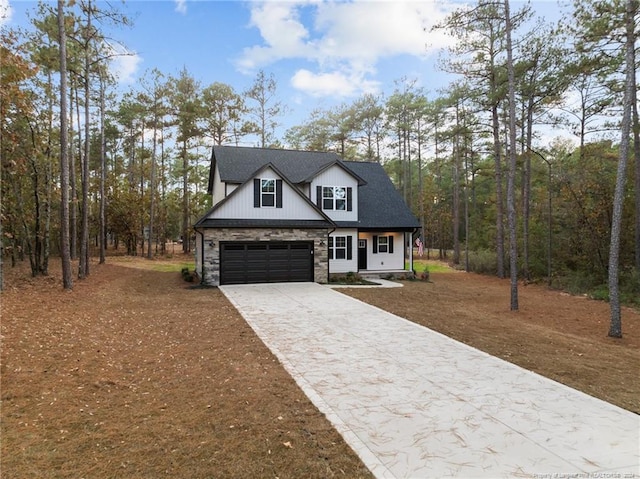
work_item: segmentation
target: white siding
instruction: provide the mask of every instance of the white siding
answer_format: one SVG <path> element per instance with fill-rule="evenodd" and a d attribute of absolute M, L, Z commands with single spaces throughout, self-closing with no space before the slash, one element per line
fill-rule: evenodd
<path fill-rule="evenodd" d="M 344 229 L 337 229 L 329 235 L 333 237 L 340 236 L 350 236 L 352 239 L 352 260 L 344 259 L 329 259 L 329 273 L 339 273 L 358 272 L 358 233 L 356 229 Z"/>
<path fill-rule="evenodd" d="M 367 271 L 392 271 L 404 270 L 405 266 L 405 259 L 404 255 L 405 247 L 405 234 L 402 232 L 386 232 L 366 233 L 360 232 L 359 239 L 367 239 Z M 393 236 L 393 253 L 373 253 L 373 235 L 380 236 Z"/>
<path fill-rule="evenodd" d="M 334 165 L 321 173 L 313 179 L 310 190 L 311 200 L 314 204 L 317 204 L 317 186 L 333 186 L 348 187 L 352 188 L 352 211 L 322 210 L 325 214 L 335 221 L 357 221 L 358 217 L 358 184 L 356 179 L 339 166 Z"/>
<path fill-rule="evenodd" d="M 213 187 L 212 192 L 212 205 L 214 205 L 221 201 L 226 196 L 225 189 L 225 184 L 221 180 L 219 172 L 217 165 L 214 171 Z"/>
<path fill-rule="evenodd" d="M 323 219 L 315 209 L 293 188 L 283 181 L 282 186 L 282 208 L 268 207 L 254 208 L 254 192 L 253 181 L 249 181 L 237 189 L 231 198 L 208 217 L 218 219 L 255 219 L 316 220 Z M 261 178 L 268 178 L 281 179 L 272 170 L 268 169 L 259 174 Z"/>

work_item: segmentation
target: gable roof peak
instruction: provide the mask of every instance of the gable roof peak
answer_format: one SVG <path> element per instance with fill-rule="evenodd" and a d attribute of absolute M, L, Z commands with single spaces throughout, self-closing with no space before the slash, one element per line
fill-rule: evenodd
<path fill-rule="evenodd" d="M 271 164 L 293 184 L 309 183 L 320 172 L 333 165 L 338 165 L 363 184 L 363 180 L 352 171 L 343 165 L 343 161 L 337 153 L 329 152 L 268 148 L 253 148 L 215 145 L 212 150 L 210 180 L 214 169 L 218 170 L 222 182 L 241 184 L 245 181 L 265 164 Z"/>

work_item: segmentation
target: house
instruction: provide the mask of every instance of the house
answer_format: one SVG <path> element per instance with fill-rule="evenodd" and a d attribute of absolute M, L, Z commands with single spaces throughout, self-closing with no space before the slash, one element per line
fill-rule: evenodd
<path fill-rule="evenodd" d="M 196 241 L 196 271 L 205 285 L 303 281 L 328 282 L 330 276 L 349 273 L 411 275 L 413 238 L 420 226 L 394 187 L 383 168 L 378 163 L 344 161 L 335 153 L 221 146 L 213 146 L 208 189 L 213 198 L 212 207 L 195 223 Z"/>

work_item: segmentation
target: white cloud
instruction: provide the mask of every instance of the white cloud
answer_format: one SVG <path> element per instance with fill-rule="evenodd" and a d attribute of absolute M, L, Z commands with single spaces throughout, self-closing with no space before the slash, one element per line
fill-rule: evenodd
<path fill-rule="evenodd" d="M 383 59 L 401 55 L 422 57 L 449 44 L 449 40 L 443 35 L 429 33 L 430 28 L 444 17 L 450 8 L 446 2 L 426 1 L 386 1 L 356 0 L 349 2 L 341 2 L 317 0 L 280 2 L 257 2 L 252 5 L 250 27 L 258 28 L 264 43 L 246 48 L 237 63 L 240 70 L 250 72 L 281 60 L 294 59 L 303 59 L 316 66 L 316 73 L 307 69 L 299 70 L 292 79 L 293 86 L 316 95 L 323 91 L 338 92 L 337 88 L 340 84 L 342 96 L 363 93 L 375 87 L 376 83 L 366 77 L 375 75 L 377 63 Z"/>
<path fill-rule="evenodd" d="M 127 84 L 135 82 L 135 76 L 138 71 L 139 64 L 143 61 L 142 57 L 135 53 L 129 51 L 123 46 L 116 44 L 108 44 L 107 48 L 110 52 L 109 69 L 110 73 L 116 78 L 119 83 Z"/>
<path fill-rule="evenodd" d="M 427 35 L 424 29 L 432 24 L 434 17 L 442 17 L 437 3 L 425 2 L 387 1 L 383 2 L 357 1 L 352 3 L 322 4 L 319 8 L 315 26 L 321 31 L 326 32 L 322 41 L 323 54 L 330 57 L 345 58 L 360 61 L 374 62 L 383 57 L 401 54 L 407 54 L 415 56 L 422 56 L 426 54 Z"/>
<path fill-rule="evenodd" d="M 242 57 L 237 62 L 239 68 L 245 72 L 249 72 L 263 66 L 284 58 L 305 58 L 313 56 L 313 48 L 308 40 L 309 32 L 299 19 L 299 4 L 292 2 L 285 2 L 279 3 L 265 2 L 254 5 L 251 11 L 251 18 L 249 26 L 257 28 L 260 32 L 265 44 L 252 46 L 244 49 Z"/>
<path fill-rule="evenodd" d="M 174 0 L 175 4 L 176 4 L 175 11 L 184 15 L 185 14 L 187 13 L 187 4 L 186 0 Z"/>
<path fill-rule="evenodd" d="M 11 19 L 13 11 L 10 4 L 9 5 L 9 0 L 0 0 L 0 26 L 7 24 Z"/>
<path fill-rule="evenodd" d="M 379 89 L 378 82 L 367 80 L 361 77 L 352 76 L 339 72 L 319 73 L 317 74 L 305 69 L 302 69 L 297 71 L 291 79 L 291 83 L 293 87 L 312 96 L 319 97 L 329 96 L 332 97 L 347 97 L 356 95 L 360 93 L 377 93 Z"/>

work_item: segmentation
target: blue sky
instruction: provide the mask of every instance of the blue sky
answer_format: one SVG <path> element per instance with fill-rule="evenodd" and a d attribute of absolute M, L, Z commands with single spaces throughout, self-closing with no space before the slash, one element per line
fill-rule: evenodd
<path fill-rule="evenodd" d="M 394 82 L 403 77 L 413 79 L 434 98 L 438 89 L 446 87 L 452 78 L 438 70 L 436 64 L 439 53 L 451 42 L 445 35 L 428 32 L 431 26 L 442 19 L 450 9 L 463 5 L 460 1 L 436 0 L 353 0 L 348 2 L 317 0 L 252 1 L 138 0 L 116 5 L 133 20 L 132 28 L 122 27 L 112 32 L 113 37 L 121 42 L 132 55 L 120 58 L 111 68 L 119 75 L 121 89 L 133 88 L 146 71 L 156 68 L 166 75 L 176 75 L 184 67 L 204 86 L 217 82 L 229 83 L 239 93 L 249 88 L 259 68 L 276 77 L 279 99 L 290 108 L 279 132 L 305 120 L 314 108 L 327 108 L 340 103 L 353 101 L 364 93 L 391 94 L 396 86 Z M 27 12 L 35 9 L 37 2 L 22 0 L 0 0 L 0 11 L 10 12 L 2 22 L 11 26 L 28 26 Z M 539 0 L 532 3 L 538 13 L 554 21 L 559 14 L 557 2 L 550 0 Z M 512 10 L 523 3 L 512 1 Z"/>

